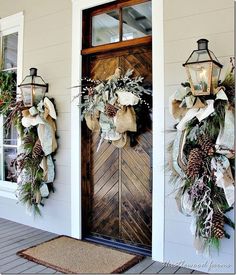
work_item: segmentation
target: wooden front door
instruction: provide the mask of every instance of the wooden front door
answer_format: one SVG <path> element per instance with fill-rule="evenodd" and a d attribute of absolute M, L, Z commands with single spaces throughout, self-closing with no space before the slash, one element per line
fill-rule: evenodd
<path fill-rule="evenodd" d="M 83 216 L 83 232 L 84 236 L 90 235 L 104 237 L 131 244 L 147 247 L 151 247 L 152 223 L 152 196 L 151 192 L 152 180 L 152 167 L 151 163 L 152 151 L 152 131 L 151 127 L 143 134 L 138 137 L 138 143 L 135 147 L 131 148 L 129 142 L 124 149 L 119 149 L 107 142 L 104 141 L 98 152 L 96 152 L 99 139 L 99 134 L 91 134 L 83 123 L 82 138 L 82 157 L 83 163 L 82 168 Z M 97 54 L 86 58 L 87 69 L 91 72 L 91 77 L 97 79 L 105 79 L 114 73 L 115 69 L 120 66 L 124 73 L 128 69 L 134 69 L 134 76 L 144 76 L 144 85 L 151 86 L 152 80 L 152 50 L 150 45 L 135 47 L 124 50 L 114 51 L 108 54 Z"/>

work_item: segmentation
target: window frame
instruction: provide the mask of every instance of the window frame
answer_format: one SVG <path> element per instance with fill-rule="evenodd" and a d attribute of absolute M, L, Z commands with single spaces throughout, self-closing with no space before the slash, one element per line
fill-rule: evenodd
<path fill-rule="evenodd" d="M 24 20 L 24 16 L 23 12 L 20 12 L 13 15 L 3 18 L 0 19 L 0 39 L 4 36 L 15 33 L 18 33 L 18 37 L 17 58 L 17 85 L 21 83 L 22 79 L 23 66 L 23 38 Z M 10 182 L 2 180 L 0 180 L 0 197 L 10 198 L 12 199 L 16 199 L 15 193 L 17 188 L 17 183 Z M 0 135 L 3 135 L 3 129 L 2 125 L 3 121 L 2 116 L 0 119 Z M 2 62 L 2 55 L 0 61 Z"/>
<path fill-rule="evenodd" d="M 131 6 L 151 2 L 152 5 L 152 0 L 121 0 L 117 3 L 104 4 L 99 8 L 94 8 L 88 9 L 83 11 L 83 22 L 82 26 L 83 32 L 88 34 L 87 36 L 83 36 L 82 41 L 82 47 L 81 54 L 84 55 L 92 54 L 96 53 L 105 52 L 114 48 L 118 48 L 129 47 L 133 44 L 144 44 L 142 45 L 148 44 L 152 42 L 152 35 L 149 35 L 138 38 L 134 38 L 129 40 L 123 40 L 123 14 L 122 9 Z M 119 14 L 119 41 L 110 43 L 93 46 L 92 43 L 92 20 L 93 16 L 96 16 L 113 10 L 117 10 Z"/>

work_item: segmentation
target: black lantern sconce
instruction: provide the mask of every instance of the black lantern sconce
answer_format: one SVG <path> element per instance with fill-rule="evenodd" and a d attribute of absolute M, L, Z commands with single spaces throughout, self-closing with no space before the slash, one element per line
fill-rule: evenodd
<path fill-rule="evenodd" d="M 30 68 L 30 75 L 26 76 L 20 85 L 18 86 L 21 90 L 23 98 L 23 102 L 25 107 L 30 107 L 34 105 L 32 104 L 38 104 L 48 91 L 48 83 L 44 83 L 46 82 L 42 79 L 42 77 L 37 75 L 37 69 L 35 68 Z"/>
<path fill-rule="evenodd" d="M 188 79 L 190 83 L 192 94 L 195 96 L 200 96 L 214 94 L 217 92 L 218 83 L 220 75 L 221 70 L 223 66 L 218 60 L 212 51 L 208 50 L 208 39 L 201 39 L 197 41 L 198 45 L 198 49 L 192 52 L 186 63 L 182 65 L 186 68 Z"/>

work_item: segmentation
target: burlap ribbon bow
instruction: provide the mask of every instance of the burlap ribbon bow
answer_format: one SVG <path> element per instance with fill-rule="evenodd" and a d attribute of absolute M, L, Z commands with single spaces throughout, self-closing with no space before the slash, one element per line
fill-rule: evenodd
<path fill-rule="evenodd" d="M 56 125 L 55 121 L 57 118 L 55 109 L 53 103 L 45 96 L 44 100 L 39 103 L 37 107 L 32 107 L 23 111 L 22 125 L 27 128 L 31 126 L 37 126 L 37 130 L 39 139 L 45 156 L 42 161 L 40 165 L 44 172 L 44 180 L 46 183 L 53 182 L 55 174 L 54 169 L 54 165 L 52 159 L 51 154 L 56 151 L 57 147 L 56 134 Z"/>

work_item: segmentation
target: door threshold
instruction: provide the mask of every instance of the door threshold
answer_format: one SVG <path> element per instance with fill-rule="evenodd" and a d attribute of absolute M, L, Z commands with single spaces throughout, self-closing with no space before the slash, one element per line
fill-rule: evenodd
<path fill-rule="evenodd" d="M 95 243 L 104 245 L 110 247 L 119 249 L 124 251 L 143 256 L 151 257 L 151 250 L 145 248 L 139 247 L 132 245 L 116 241 L 102 238 L 103 237 L 91 236 L 87 236 L 83 238 L 84 240 Z"/>

